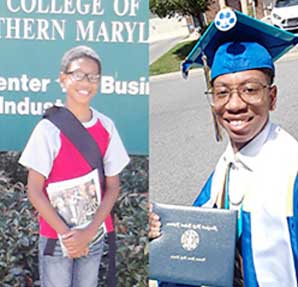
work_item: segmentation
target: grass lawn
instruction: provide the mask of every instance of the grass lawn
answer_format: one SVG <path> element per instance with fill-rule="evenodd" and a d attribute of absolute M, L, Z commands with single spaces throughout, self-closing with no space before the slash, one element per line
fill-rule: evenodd
<path fill-rule="evenodd" d="M 150 66 L 150 76 L 158 75 L 168 73 L 179 71 L 181 62 L 182 62 L 191 50 L 197 41 L 198 40 L 193 40 L 195 41 L 188 41 L 179 43 L 158 59 L 153 63 Z"/>

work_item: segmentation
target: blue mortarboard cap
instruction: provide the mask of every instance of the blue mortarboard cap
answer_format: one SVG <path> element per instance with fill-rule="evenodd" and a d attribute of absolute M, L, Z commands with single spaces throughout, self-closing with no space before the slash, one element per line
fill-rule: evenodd
<path fill-rule="evenodd" d="M 239 12 L 227 8 L 218 12 L 215 18 L 206 31 L 200 38 L 185 60 L 182 64 L 182 71 L 184 76 L 187 76 L 189 69 L 193 66 L 203 66 L 202 56 L 206 55 L 207 64 L 211 69 L 211 79 L 223 74 L 231 73 L 251 69 L 264 68 L 268 68 L 274 71 L 274 67 L 273 62 L 282 56 L 290 49 L 298 43 L 298 37 L 296 35 L 260 21 Z"/>
<path fill-rule="evenodd" d="M 214 55 L 213 62 L 211 68 L 211 80 L 215 79 L 218 76 L 225 74 L 238 72 L 250 69 L 257 69 L 266 68 L 272 70 L 274 73 L 274 66 L 272 58 L 266 48 L 255 42 L 229 42 L 221 45 L 217 50 Z"/>

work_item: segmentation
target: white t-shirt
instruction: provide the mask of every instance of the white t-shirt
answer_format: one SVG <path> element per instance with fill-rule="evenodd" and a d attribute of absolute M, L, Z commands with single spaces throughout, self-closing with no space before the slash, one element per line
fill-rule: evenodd
<path fill-rule="evenodd" d="M 61 141 L 60 130 L 52 123 L 46 119 L 42 119 L 35 127 L 23 152 L 19 161 L 19 163 L 28 168 L 33 169 L 48 178 L 53 166 L 53 163 L 60 151 L 61 145 Z M 106 176 L 113 176 L 119 174 L 122 170 L 129 162 L 129 158 L 127 153 L 116 128 L 112 120 L 92 108 L 92 118 L 90 121 L 82 123 L 86 129 L 94 127 L 97 123 L 99 121 L 108 134 L 108 145 L 103 157 L 104 172 Z"/>

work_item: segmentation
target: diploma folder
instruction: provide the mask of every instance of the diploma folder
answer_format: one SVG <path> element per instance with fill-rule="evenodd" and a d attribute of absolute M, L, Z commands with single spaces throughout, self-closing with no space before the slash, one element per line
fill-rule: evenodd
<path fill-rule="evenodd" d="M 235 257 L 237 218 L 237 211 L 229 210 L 182 206 L 170 205 L 154 203 L 152 211 L 159 215 L 162 224 L 161 231 L 161 236 L 150 241 L 149 250 L 149 275 L 150 279 L 166 282 L 198 286 L 233 286 L 234 262 Z"/>

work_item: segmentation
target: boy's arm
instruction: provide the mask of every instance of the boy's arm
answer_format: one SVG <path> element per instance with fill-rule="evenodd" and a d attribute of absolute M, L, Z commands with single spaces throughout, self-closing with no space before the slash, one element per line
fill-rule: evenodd
<path fill-rule="evenodd" d="M 64 237 L 63 242 L 69 251 L 75 252 L 75 250 L 80 250 L 88 245 L 88 244 L 93 238 L 96 234 L 100 225 L 102 224 L 111 211 L 118 197 L 120 190 L 120 184 L 119 175 L 113 176 L 106 176 L 106 188 L 103 199 L 92 221 L 86 228 L 82 229 L 74 229 L 69 232 L 62 237 Z"/>
<path fill-rule="evenodd" d="M 35 208 L 39 213 L 55 230 L 59 234 L 64 234 L 70 231 L 68 227 L 59 216 L 56 211 L 52 206 L 43 191 L 44 181 L 45 183 L 45 177 L 37 171 L 30 169 L 28 175 L 28 196 L 30 201 Z"/>

